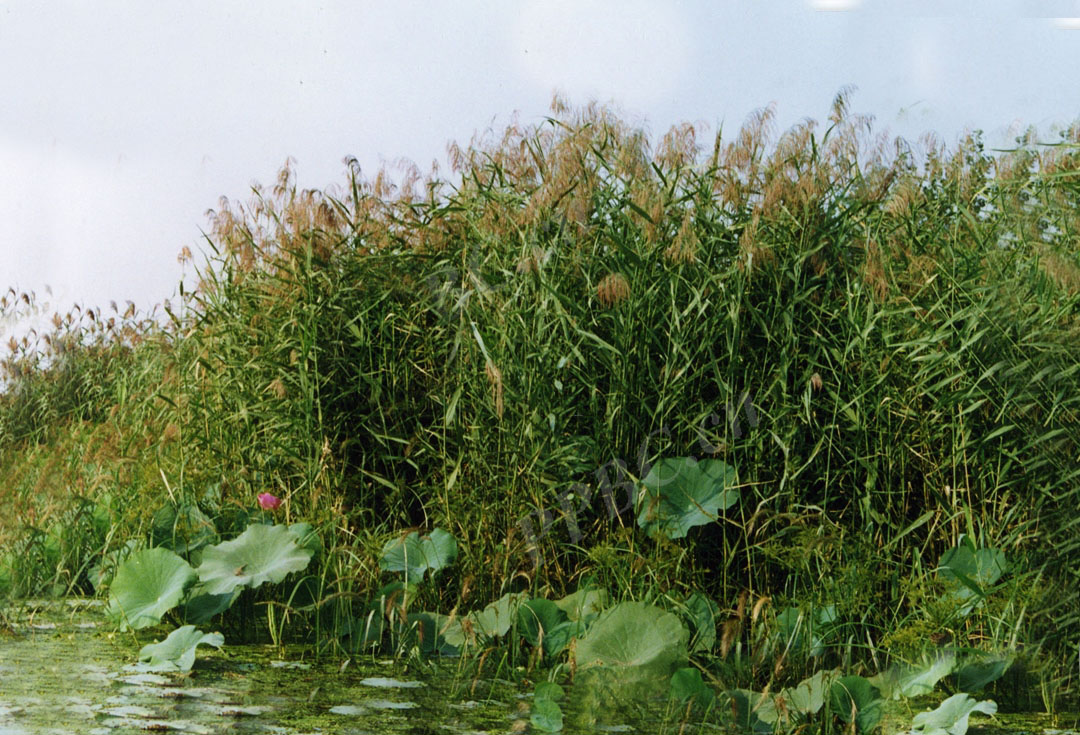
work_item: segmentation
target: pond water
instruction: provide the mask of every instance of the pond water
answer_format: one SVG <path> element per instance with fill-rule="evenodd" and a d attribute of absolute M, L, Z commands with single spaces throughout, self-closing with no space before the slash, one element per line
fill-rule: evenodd
<path fill-rule="evenodd" d="M 51 733 L 105 735 L 159 731 L 186 733 L 517 733 L 529 731 L 529 695 L 509 681 L 475 680 L 456 673 L 458 661 L 423 666 L 423 672 L 403 663 L 366 657 L 360 661 L 312 660 L 310 647 L 228 644 L 218 650 L 200 646 L 194 670 L 187 674 L 139 674 L 132 666 L 140 646 L 152 640 L 146 634 L 117 633 L 103 615 L 99 601 L 25 603 L 0 610 L 0 735 Z M 647 732 L 674 731 L 642 710 L 632 725 L 613 710 L 598 719 L 588 702 L 568 703 L 566 732 Z M 658 718 L 664 710 L 653 707 Z"/>
<path fill-rule="evenodd" d="M 530 696 L 510 681 L 473 680 L 458 673 L 456 661 L 418 667 L 366 657 L 362 661 L 312 660 L 310 648 L 228 644 L 220 650 L 200 647 L 194 670 L 187 674 L 138 674 L 130 665 L 149 636 L 116 633 L 102 615 L 99 601 L 25 603 L 0 610 L 0 735 L 24 735 L 46 733 L 106 735 L 152 731 L 187 733 L 529 733 Z M 636 706 L 614 705 L 604 696 L 573 687 L 563 707 L 566 717 L 565 733 L 679 733 L 724 731 L 716 725 L 686 726 L 661 698 Z M 1075 718 L 1067 723 L 1031 716 L 1011 726 L 999 717 L 996 726 L 970 729 L 971 735 L 1006 732 L 1040 735 L 1077 735 Z"/>

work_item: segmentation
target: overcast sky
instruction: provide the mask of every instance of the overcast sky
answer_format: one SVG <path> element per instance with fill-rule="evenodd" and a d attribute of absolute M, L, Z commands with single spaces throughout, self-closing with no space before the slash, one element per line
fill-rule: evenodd
<path fill-rule="evenodd" d="M 182 273 L 176 256 L 185 244 L 197 252 L 207 212 L 223 196 L 245 200 L 254 181 L 270 183 L 287 156 L 294 157 L 301 186 L 321 188 L 344 180 L 342 158 L 352 154 L 371 175 L 382 161 L 408 157 L 426 169 L 452 139 L 466 142 L 476 130 L 500 129 L 516 110 L 525 123 L 541 121 L 557 88 L 575 105 L 593 98 L 614 103 L 655 135 L 685 119 L 734 133 L 750 112 L 775 101 L 780 131 L 807 116 L 823 121 L 838 89 L 854 83 L 853 111 L 874 114 L 878 126 L 913 139 L 930 130 L 952 144 L 966 128 L 983 128 L 992 141 L 1007 141 L 1007 129 L 1032 124 L 1047 132 L 1080 116 L 1080 3 L 1073 0 L 922 1 L 768 0 L 677 2 L 637 0 L 302 2 L 86 1 L 0 0 L 0 286 L 33 291 L 60 311 L 76 301 L 89 306 L 130 299 L 144 309 L 173 295 Z"/>

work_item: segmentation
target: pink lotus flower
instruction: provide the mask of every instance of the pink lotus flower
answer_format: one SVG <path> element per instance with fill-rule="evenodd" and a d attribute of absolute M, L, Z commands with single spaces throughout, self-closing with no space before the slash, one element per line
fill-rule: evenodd
<path fill-rule="evenodd" d="M 275 510 L 281 505 L 281 499 L 269 493 L 261 493 L 256 497 L 261 508 L 265 510 Z"/>

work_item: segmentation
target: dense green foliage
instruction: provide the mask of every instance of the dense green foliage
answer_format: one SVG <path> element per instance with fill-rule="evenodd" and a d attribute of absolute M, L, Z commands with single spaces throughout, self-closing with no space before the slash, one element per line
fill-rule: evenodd
<path fill-rule="evenodd" d="M 320 530 L 319 572 L 288 590 L 294 616 L 331 638 L 387 590 L 379 555 L 404 528 L 449 529 L 458 545 L 454 571 L 416 589 L 430 610 L 476 609 L 513 591 L 562 598 L 586 580 L 619 598 L 662 604 L 711 629 L 697 650 L 728 683 L 793 685 L 820 666 L 913 660 L 935 641 L 976 649 L 1039 651 L 1045 692 L 1076 691 L 1075 670 L 1062 664 L 1080 639 L 1080 424 L 1080 128 L 1065 131 L 1054 146 L 1023 137 L 1015 150 L 988 154 L 975 134 L 954 150 L 871 137 L 868 121 L 848 113 L 841 94 L 824 132 L 807 122 L 771 142 L 769 110 L 751 119 L 733 140 L 702 147 L 692 126 L 676 127 L 655 144 L 604 109 L 557 110 L 550 121 L 450 149 L 454 177 L 363 178 L 353 162 L 341 190 L 299 192 L 287 166 L 274 189 L 216 211 L 200 284 L 160 328 L 149 323 L 95 340 L 59 319 L 58 335 L 72 333 L 64 357 L 35 363 L 15 344 L 0 402 L 0 462 L 9 506 L 0 536 L 0 585 L 19 595 L 91 590 L 90 569 L 133 535 L 187 553 L 247 527 L 261 491 L 282 497 L 281 518 Z M 713 474 L 737 478 L 732 491 L 695 486 L 677 498 L 706 498 L 666 533 L 637 527 L 650 511 L 632 500 L 673 501 L 646 481 L 651 469 L 681 457 L 722 461 Z"/>

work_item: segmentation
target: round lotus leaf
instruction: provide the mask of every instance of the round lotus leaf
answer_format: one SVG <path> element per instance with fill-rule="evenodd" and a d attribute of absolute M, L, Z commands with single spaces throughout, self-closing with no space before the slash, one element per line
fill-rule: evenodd
<path fill-rule="evenodd" d="M 119 565 L 110 587 L 110 613 L 120 618 L 122 628 L 140 629 L 159 623 L 164 614 L 179 603 L 187 588 L 195 582 L 197 575 L 184 559 L 169 550 L 161 548 L 152 548 L 131 553 L 125 561 Z"/>
<path fill-rule="evenodd" d="M 735 469 L 719 459 L 698 461 L 694 457 L 665 458 L 653 465 L 643 481 L 644 491 L 641 495 L 637 518 L 639 527 L 643 528 L 651 537 L 662 535 L 670 539 L 684 538 L 691 527 L 712 523 L 721 511 L 732 507 L 739 500 Z"/>
<path fill-rule="evenodd" d="M 306 568 L 313 554 L 312 549 L 299 546 L 295 535 L 286 526 L 253 524 L 235 539 L 205 548 L 201 563 L 197 570 L 203 593 L 210 595 L 225 595 L 241 587 L 255 588 L 266 582 L 279 583 L 289 574 Z"/>
<path fill-rule="evenodd" d="M 678 617 L 655 606 L 640 602 L 624 602 L 616 605 L 605 612 L 596 620 L 576 646 L 576 661 L 579 668 L 601 666 L 618 670 L 629 678 L 670 678 L 674 671 L 686 661 L 689 633 Z"/>

